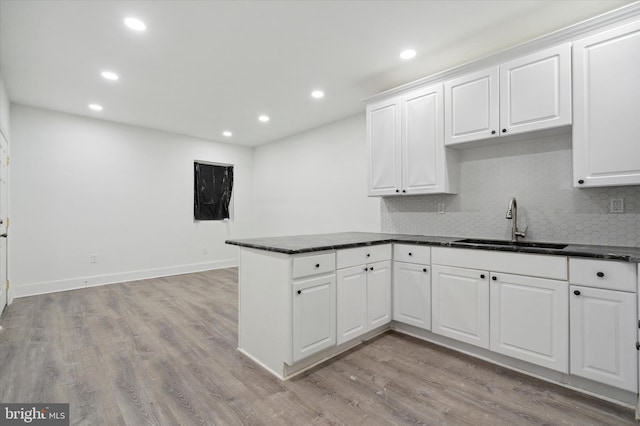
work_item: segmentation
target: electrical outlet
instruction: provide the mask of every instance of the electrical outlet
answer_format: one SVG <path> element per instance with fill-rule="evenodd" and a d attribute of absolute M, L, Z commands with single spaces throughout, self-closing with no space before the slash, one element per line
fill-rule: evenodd
<path fill-rule="evenodd" d="M 91 254 L 90 255 L 90 263 L 98 263 L 98 255 L 95 253 Z"/>
<path fill-rule="evenodd" d="M 620 198 L 616 199 L 610 199 L 610 207 L 609 212 L 611 213 L 615 213 L 619 214 L 624 213 L 624 200 L 623 198 Z"/>
<path fill-rule="evenodd" d="M 443 202 L 439 202 L 437 205 L 437 212 L 440 214 L 444 214 L 445 212 L 445 204 Z"/>

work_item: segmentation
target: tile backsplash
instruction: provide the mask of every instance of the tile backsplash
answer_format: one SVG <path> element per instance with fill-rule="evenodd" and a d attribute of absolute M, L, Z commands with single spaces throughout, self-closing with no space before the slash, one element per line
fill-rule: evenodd
<path fill-rule="evenodd" d="M 559 135 L 483 147 L 478 147 L 461 150 L 458 154 L 460 165 L 460 187 L 457 195 L 436 195 L 385 197 L 381 203 L 382 232 L 504 239 L 510 238 L 511 224 L 505 217 L 510 197 L 516 197 L 518 205 L 518 228 L 528 227 L 526 240 L 640 247 L 640 186 L 575 189 L 572 183 L 572 166 L 571 133 Z M 624 213 L 610 213 L 610 199 L 624 199 Z M 438 212 L 439 203 L 444 203 L 444 214 Z"/>

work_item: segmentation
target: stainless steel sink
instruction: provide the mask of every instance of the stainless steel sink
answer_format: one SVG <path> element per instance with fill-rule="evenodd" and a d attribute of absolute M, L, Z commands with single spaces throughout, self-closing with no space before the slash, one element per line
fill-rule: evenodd
<path fill-rule="evenodd" d="M 516 242 L 505 240 L 474 239 L 463 239 L 454 241 L 454 243 L 458 243 L 468 245 L 506 246 L 519 247 L 539 248 L 546 249 L 563 249 L 568 245 L 564 244 L 549 243 L 539 242 L 530 242 L 520 241 Z"/>

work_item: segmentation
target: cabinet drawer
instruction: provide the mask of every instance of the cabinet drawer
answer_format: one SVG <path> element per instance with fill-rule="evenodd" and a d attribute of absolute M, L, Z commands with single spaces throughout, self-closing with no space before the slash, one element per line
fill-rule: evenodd
<path fill-rule="evenodd" d="M 386 260 L 390 260 L 392 256 L 391 244 L 386 244 L 382 245 L 379 245 L 360 247 L 349 249 L 337 250 L 337 268 L 339 269 L 370 263 Z"/>
<path fill-rule="evenodd" d="M 423 246 L 403 244 L 394 244 L 393 254 L 394 258 L 394 261 L 423 264 L 430 264 L 430 260 L 431 248 L 428 246 Z"/>
<path fill-rule="evenodd" d="M 505 273 L 566 281 L 568 269 L 567 264 L 567 258 L 563 256 L 505 252 L 485 250 L 475 250 L 440 247 L 433 247 L 431 251 L 431 260 L 433 264 Z"/>
<path fill-rule="evenodd" d="M 636 276 L 634 263 L 587 259 L 569 258 L 569 280 L 571 284 L 576 284 L 584 286 L 632 292 L 636 292 Z"/>
<path fill-rule="evenodd" d="M 297 257 L 293 258 L 293 271 L 292 273 L 293 279 L 314 275 L 333 272 L 335 269 L 335 252 L 321 254 Z"/>

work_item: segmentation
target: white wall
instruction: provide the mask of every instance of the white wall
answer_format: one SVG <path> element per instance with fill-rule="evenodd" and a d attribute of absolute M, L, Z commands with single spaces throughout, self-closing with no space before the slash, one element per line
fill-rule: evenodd
<path fill-rule="evenodd" d="M 380 232 L 380 199 L 366 197 L 367 189 L 366 124 L 365 115 L 362 114 L 256 148 L 254 154 L 254 169 L 253 200 L 254 204 L 252 236 L 292 235 L 332 232 L 357 231 Z"/>
<path fill-rule="evenodd" d="M 247 148 L 28 107 L 12 104 L 10 265 L 9 270 L 13 297 L 98 284 L 230 266 L 237 263 L 237 248 L 223 244 L 225 239 L 248 237 L 251 210 L 252 150 Z M 231 222 L 194 222 L 193 217 L 193 160 L 235 164 L 235 219 Z M 92 252 L 98 255 L 98 263 L 89 263 Z"/>

